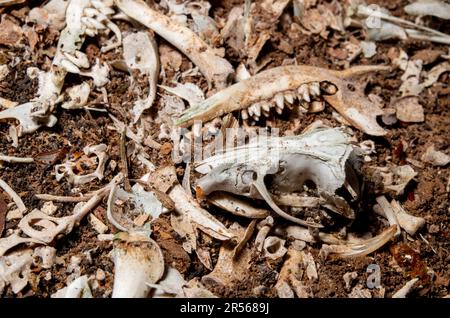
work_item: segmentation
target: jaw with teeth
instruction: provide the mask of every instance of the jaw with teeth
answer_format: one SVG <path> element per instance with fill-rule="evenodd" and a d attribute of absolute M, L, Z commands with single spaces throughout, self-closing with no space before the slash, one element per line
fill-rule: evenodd
<path fill-rule="evenodd" d="M 386 131 L 377 124 L 376 117 L 382 114 L 382 110 L 366 98 L 361 89 L 355 89 L 352 80 L 359 75 L 370 72 L 386 70 L 389 68 L 382 66 L 366 66 L 356 67 L 343 71 L 336 71 L 303 65 L 301 66 L 286 66 L 270 69 L 233 85 L 217 93 L 198 105 L 185 111 L 176 124 L 182 126 L 191 126 L 195 120 L 208 121 L 224 114 L 239 110 L 244 120 L 248 119 L 259 120 L 261 116 L 268 116 L 272 108 L 277 113 L 281 114 L 285 106 L 293 108 L 297 99 L 300 112 L 317 111 L 323 109 L 325 101 L 331 104 L 346 120 L 359 129 L 371 135 L 384 135 Z"/>

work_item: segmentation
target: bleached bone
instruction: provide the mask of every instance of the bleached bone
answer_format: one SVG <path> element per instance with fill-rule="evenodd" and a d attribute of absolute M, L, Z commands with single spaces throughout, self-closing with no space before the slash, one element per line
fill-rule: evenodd
<path fill-rule="evenodd" d="M 319 232 L 317 236 L 313 235 L 309 229 L 297 225 L 293 225 L 283 226 L 278 225 L 273 228 L 274 234 L 289 238 L 303 241 L 308 243 L 312 243 L 323 242 L 327 244 L 331 244 L 338 245 L 345 244 L 345 242 L 334 235 L 329 233 Z"/>
<path fill-rule="evenodd" d="M 80 109 L 84 107 L 87 103 L 89 96 L 91 90 L 89 85 L 87 82 L 83 82 L 82 84 L 74 86 L 67 90 L 68 95 L 71 101 L 67 101 L 60 106 L 65 109 Z"/>
<path fill-rule="evenodd" d="M 143 298 L 147 296 L 151 288 L 147 283 L 155 284 L 160 280 L 164 273 L 164 259 L 160 248 L 157 243 L 148 237 L 135 234 L 119 233 L 116 237 L 114 244 L 113 259 L 115 267 L 114 282 L 112 298 Z"/>
<path fill-rule="evenodd" d="M 399 223 L 395 214 L 390 204 L 387 200 L 385 196 L 380 196 L 375 199 L 376 200 L 378 204 L 374 206 L 374 211 L 379 214 L 385 217 L 388 221 L 390 226 L 396 226 L 397 230 L 395 236 L 399 236 L 401 232 Z"/>
<path fill-rule="evenodd" d="M 226 87 L 229 78 L 234 71 L 230 63 L 216 54 L 216 52 L 211 48 L 191 30 L 173 21 L 168 17 L 152 9 L 143 0 L 115 0 L 115 3 L 120 10 L 135 20 L 149 28 L 162 37 L 181 51 L 199 68 L 201 72 L 206 78 L 209 84 L 219 89 Z"/>
<path fill-rule="evenodd" d="M 389 203 L 386 198 L 384 196 L 376 198 L 381 210 L 381 214 L 383 214 L 388 218 L 390 225 L 397 224 L 409 234 L 414 235 L 420 228 L 424 226 L 426 222 L 425 219 L 408 214 L 399 203 L 395 200 L 393 200 Z M 376 207 L 378 206 L 374 206 L 375 211 L 377 212 Z"/>
<path fill-rule="evenodd" d="M 142 74 L 147 74 L 149 82 L 149 92 L 146 98 L 135 101 L 132 112 L 133 112 L 133 122 L 136 123 L 145 109 L 149 109 L 152 105 L 155 99 L 157 90 L 157 83 L 160 70 L 160 65 L 158 49 L 155 39 L 147 32 L 142 32 L 131 33 L 125 36 L 123 40 L 123 54 L 126 64 L 131 69 L 138 69 Z"/>
<path fill-rule="evenodd" d="M 19 227 L 23 233 L 32 238 L 48 244 L 52 242 L 58 235 L 70 233 L 75 225 L 79 223 L 105 196 L 109 195 L 111 188 L 119 183 L 123 180 L 123 175 L 120 173 L 115 176 L 111 182 L 100 191 L 96 192 L 86 203 L 78 203 L 75 207 L 72 215 L 59 218 L 50 216 L 37 209 L 34 210 L 25 216 L 19 223 Z M 32 227 L 36 224 L 42 228 L 38 230 Z"/>
<path fill-rule="evenodd" d="M 22 104 L 12 108 L 6 109 L 0 112 L 0 119 L 16 119 L 19 123 L 18 132 L 18 136 L 21 136 L 25 134 L 31 133 L 35 131 L 42 125 L 50 127 L 54 125 L 57 121 L 56 117 L 52 115 L 41 123 L 30 116 L 32 110 L 35 106 L 35 102 L 27 102 L 29 103 Z"/>
<path fill-rule="evenodd" d="M 306 180 L 313 180 L 319 194 L 326 202 L 325 207 L 350 219 L 354 219 L 354 213 L 346 201 L 336 194 L 336 190 L 346 185 L 358 192 L 359 186 L 357 179 L 353 180 L 349 177 L 354 174 L 353 168 L 346 162 L 352 152 L 352 148 L 349 144 L 345 135 L 338 129 L 322 128 L 299 136 L 287 137 L 273 137 L 261 138 L 246 145 L 228 149 L 222 154 L 215 155 L 195 164 L 195 170 L 206 175 L 197 181 L 196 187 L 197 197 L 206 196 L 216 191 L 224 191 L 251 198 L 262 199 L 280 216 L 292 222 L 302 225 L 316 227 L 323 227 L 319 224 L 305 221 L 294 217 L 281 210 L 275 202 L 264 181 L 265 175 L 274 175 L 271 184 L 280 193 L 291 193 L 304 190 L 303 185 Z"/>
<path fill-rule="evenodd" d="M 284 103 L 292 104 L 296 96 L 301 101 L 307 101 L 305 94 L 300 92 L 306 86 L 319 84 L 319 97 L 332 105 L 347 121 L 357 128 L 370 135 L 383 135 L 387 132 L 378 125 L 376 118 L 384 113 L 379 106 L 369 100 L 364 94 L 362 87 L 358 87 L 353 91 L 349 89 L 355 86 L 353 80 L 357 77 L 370 72 L 383 71 L 389 70 L 389 67 L 381 66 L 360 66 L 341 71 L 336 71 L 304 65 L 286 66 L 278 67 L 261 72 L 248 79 L 239 82 L 213 95 L 200 104 L 185 111 L 177 122 L 177 125 L 190 126 L 196 120 L 208 121 L 212 119 L 234 111 L 247 110 L 258 118 L 258 108 L 263 103 L 267 103 L 273 107 L 283 108 Z"/>
<path fill-rule="evenodd" d="M 155 289 L 155 291 L 152 296 L 152 298 L 160 298 L 175 297 L 180 298 L 186 297 L 183 290 L 183 286 L 187 283 L 179 271 L 172 267 L 168 267 L 166 272 L 164 276 L 158 284 L 147 283 L 148 286 Z"/>
<path fill-rule="evenodd" d="M 407 14 L 415 16 L 423 16 L 430 15 L 438 17 L 442 19 L 450 20 L 450 4 L 443 2 L 445 1 L 433 0 L 419 0 L 404 7 L 404 10 Z"/>
<path fill-rule="evenodd" d="M 4 181 L 1 178 L 0 180 L 0 188 L 4 190 L 11 198 L 14 202 L 21 213 L 24 213 L 28 210 L 27 209 L 19 195 Z"/>
<path fill-rule="evenodd" d="M 83 275 L 74 280 L 67 286 L 59 290 L 50 296 L 53 298 L 92 298 L 92 294 L 90 290 L 89 283 L 89 279 L 87 275 Z"/>
<path fill-rule="evenodd" d="M 232 238 L 233 234 L 221 223 L 205 210 L 201 208 L 195 200 L 187 194 L 181 185 L 175 185 L 169 193 L 169 197 L 175 202 L 175 210 L 179 213 L 183 213 L 204 232 L 213 237 L 219 240 L 228 240 Z"/>
<path fill-rule="evenodd" d="M 136 226 L 130 218 L 130 217 L 145 213 L 151 215 L 152 219 L 157 219 L 161 213 L 167 212 L 167 210 L 158 199 L 154 192 L 146 192 L 141 185 L 137 183 L 132 188 L 130 193 L 125 191 L 118 186 L 113 186 L 108 197 L 107 214 L 108 221 L 121 231 L 128 232 L 137 231 L 141 230 L 145 231 L 144 228 Z M 116 218 L 113 213 L 116 200 L 121 201 L 125 206 L 127 201 L 133 202 L 134 209 L 127 211 L 121 214 L 119 218 Z"/>
<path fill-rule="evenodd" d="M 256 208 L 246 201 L 234 196 L 221 192 L 217 192 L 212 194 L 207 198 L 208 202 L 218 207 L 235 215 L 251 218 L 259 219 L 267 217 L 269 212 L 266 209 Z"/>
<path fill-rule="evenodd" d="M 0 161 L 12 163 L 31 163 L 35 160 L 33 158 L 23 157 L 18 157 L 3 155 L 0 154 Z"/>
<path fill-rule="evenodd" d="M 43 242 L 39 240 L 31 238 L 26 238 L 19 236 L 17 232 L 15 232 L 9 236 L 4 238 L 0 238 L 0 257 L 2 256 L 8 251 L 14 247 L 21 244 L 26 243 L 32 243 L 43 244 Z"/>
<path fill-rule="evenodd" d="M 158 169 L 149 177 L 150 185 L 157 190 L 167 194 L 174 204 L 174 209 L 178 217 L 184 222 L 187 220 L 207 234 L 219 240 L 230 240 L 234 235 L 220 222 L 205 210 L 201 208 L 197 201 L 193 199 L 191 194 L 186 192 L 177 180 L 176 171 L 174 166 L 165 166 Z"/>
<path fill-rule="evenodd" d="M 286 254 L 287 250 L 284 245 L 286 241 L 279 238 L 279 237 L 274 236 L 270 236 L 265 239 L 263 247 L 264 254 L 263 252 L 264 257 L 269 258 L 273 260 L 276 260 L 283 257 Z"/>
<path fill-rule="evenodd" d="M 258 226 L 260 226 L 260 228 L 256 237 L 255 240 L 254 244 L 257 251 L 261 252 L 263 248 L 266 238 L 272 227 L 274 223 L 274 221 L 273 217 L 269 216 L 268 217 L 259 223 Z"/>
<path fill-rule="evenodd" d="M 39 78 L 38 97 L 31 101 L 13 108 L 0 112 L 0 119 L 17 119 L 20 123 L 18 131 L 19 137 L 24 134 L 33 132 L 43 125 L 51 127 L 56 124 L 57 118 L 52 114 L 57 103 L 61 101 L 61 91 L 63 87 L 65 77 L 69 72 L 83 74 L 78 67 L 86 67 L 86 58 L 85 54 L 79 51 L 85 39 L 86 35 L 93 36 L 98 32 L 96 28 L 105 25 L 115 33 L 118 39 L 118 42 L 105 48 L 108 49 L 121 45 L 121 35 L 120 31 L 107 17 L 102 11 L 107 12 L 107 5 L 112 6 L 111 2 L 103 2 L 87 0 L 71 0 L 67 5 L 65 22 L 66 26 L 61 32 L 56 51 L 50 71 L 46 72 L 39 72 Z M 97 65 L 89 72 L 84 72 L 84 74 L 93 76 L 96 85 L 104 84 L 103 75 L 99 80 L 97 76 L 103 74 L 106 66 L 102 68 Z M 87 12 L 92 12 L 92 8 L 95 12 L 94 14 L 97 24 L 86 18 Z"/>
<path fill-rule="evenodd" d="M 303 264 L 304 262 L 303 257 L 304 253 L 295 249 L 291 247 L 288 250 L 286 259 L 284 262 L 279 274 L 277 282 L 275 288 L 277 291 L 278 297 L 283 298 L 294 297 L 293 292 L 300 298 L 307 298 L 311 296 L 305 285 L 300 281 L 305 271 Z"/>
<path fill-rule="evenodd" d="M 33 264 L 37 266 L 39 263 L 41 267 L 45 269 L 50 269 L 54 263 L 56 259 L 56 254 L 57 250 L 55 248 L 48 246 L 41 246 L 34 249 L 33 256 L 34 259 Z"/>
<path fill-rule="evenodd" d="M 97 156 L 98 160 L 97 167 L 95 171 L 91 173 L 84 175 L 79 175 L 75 174 L 73 170 L 76 166 L 76 162 L 72 161 L 67 161 L 66 163 L 62 164 L 55 165 L 55 172 L 56 180 L 59 181 L 64 177 L 67 177 L 68 182 L 74 185 L 79 185 L 84 184 L 90 182 L 95 179 L 103 180 L 104 176 L 104 172 L 105 166 L 108 156 L 106 153 L 107 146 L 104 144 L 100 144 L 98 145 L 86 146 L 83 150 L 86 156 L 92 155 L 93 154 Z"/>
<path fill-rule="evenodd" d="M 235 251 L 235 247 L 231 240 L 223 243 L 220 249 L 218 260 L 212 272 L 202 277 L 202 283 L 206 285 L 222 288 L 233 288 L 233 285 L 238 282 L 243 280 L 248 275 L 248 271 L 250 267 L 250 262 L 252 257 L 252 253 L 250 249 L 245 247 L 241 250 L 238 257 L 234 259 Z M 234 237 L 240 238 L 244 236 L 246 229 L 238 224 L 234 223 L 230 226 L 229 231 L 232 232 Z"/>
<path fill-rule="evenodd" d="M 0 256 L 0 293 L 1 295 L 5 286 L 10 285 L 13 293 L 17 294 L 27 285 L 30 278 L 29 275 L 31 272 L 30 267 L 33 261 L 32 254 L 32 250 L 28 249 L 27 250 L 21 251 L 16 252 L 7 256 Z"/>

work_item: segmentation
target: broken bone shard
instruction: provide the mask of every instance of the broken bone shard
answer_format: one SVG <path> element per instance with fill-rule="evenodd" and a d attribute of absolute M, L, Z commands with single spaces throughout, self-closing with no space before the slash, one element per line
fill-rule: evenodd
<path fill-rule="evenodd" d="M 321 227 L 293 217 L 280 209 L 274 201 L 268 189 L 274 189 L 278 192 L 288 194 L 299 191 L 303 191 L 305 182 L 309 180 L 314 183 L 320 196 L 324 197 L 327 205 L 333 205 L 333 211 L 339 211 L 343 208 L 338 205 L 345 204 L 343 200 L 332 200 L 338 197 L 335 192 L 347 182 L 347 171 L 352 169 L 347 160 L 353 151 L 344 133 L 337 129 L 321 128 L 299 136 L 261 138 L 246 145 L 229 149 L 224 153 L 213 156 L 195 164 L 195 170 L 206 175 L 197 181 L 196 188 L 198 197 L 207 196 L 213 192 L 222 191 L 257 199 L 263 199 L 277 214 L 293 222 L 308 226 Z M 359 183 L 349 182 L 349 187 L 354 189 L 355 193 L 359 192 Z M 273 176 L 268 187 L 263 180 L 267 174 Z"/>
<path fill-rule="evenodd" d="M 55 165 L 55 170 L 56 180 L 59 181 L 64 177 L 67 177 L 68 182 L 74 185 L 79 185 L 84 184 L 90 182 L 95 179 L 103 180 L 104 176 L 104 172 L 105 166 L 108 156 L 106 152 L 107 148 L 106 144 L 100 144 L 98 145 L 86 146 L 83 150 L 86 156 L 89 156 L 93 154 L 97 156 L 97 167 L 95 171 L 91 173 L 84 175 L 79 175 L 75 174 L 74 170 L 78 164 L 73 161 L 68 161 L 63 164 Z"/>
<path fill-rule="evenodd" d="M 421 157 L 422 161 L 424 161 L 433 165 L 434 166 L 446 166 L 449 162 L 450 164 L 450 156 L 440 151 L 436 151 L 434 144 L 428 147 L 425 152 Z"/>
<path fill-rule="evenodd" d="M 134 224 L 132 219 L 139 215 L 144 215 L 151 216 L 152 219 L 157 219 L 159 215 L 167 210 L 157 198 L 154 192 L 145 191 L 143 187 L 137 183 L 131 188 L 131 193 L 127 192 L 121 188 L 117 187 L 113 187 L 108 198 L 107 215 L 109 221 L 117 228 L 122 231 L 127 232 L 142 230 L 144 230 L 143 226 L 138 226 Z M 121 209 L 118 209 L 116 202 L 120 202 Z M 116 216 L 119 214 L 116 210 L 121 210 L 120 216 Z"/>
<path fill-rule="evenodd" d="M 225 59 L 217 55 L 215 50 L 207 45 L 199 36 L 189 29 L 170 19 L 170 18 L 151 8 L 143 0 L 114 0 L 117 7 L 124 13 L 152 30 L 181 51 L 198 67 L 207 80 L 209 84 L 219 89 L 226 87 L 230 76 L 234 73 L 232 65 Z"/>
<path fill-rule="evenodd" d="M 254 109 L 256 104 L 263 101 L 276 105 L 276 96 L 285 97 L 287 104 L 292 104 L 294 98 L 305 99 L 304 95 L 298 97 L 298 91 L 302 85 L 313 83 L 319 83 L 319 92 L 322 98 L 337 110 L 342 117 L 357 128 L 370 135 L 383 136 L 386 132 L 377 122 L 377 116 L 384 114 L 380 107 L 372 102 L 364 95 L 362 86 L 350 91 L 350 87 L 356 88 L 353 79 L 369 72 L 384 71 L 389 70 L 389 67 L 381 66 L 366 66 L 354 67 L 344 71 L 336 71 L 305 65 L 297 65 L 295 66 L 281 66 L 264 71 L 220 91 L 196 106 L 188 109 L 180 115 L 177 125 L 184 126 L 191 126 L 195 120 L 208 121 L 237 110 Z M 280 104 L 284 103 L 281 98 Z"/>
<path fill-rule="evenodd" d="M 159 77 L 160 64 L 157 46 L 155 39 L 147 32 L 141 32 L 131 33 L 125 36 L 123 40 L 123 55 L 127 66 L 131 69 L 138 69 L 142 74 L 146 74 L 148 76 L 149 84 L 149 91 L 148 95 L 145 99 L 136 101 L 132 109 L 134 123 L 136 123 L 144 111 L 152 106 L 156 96 L 158 75 Z"/>

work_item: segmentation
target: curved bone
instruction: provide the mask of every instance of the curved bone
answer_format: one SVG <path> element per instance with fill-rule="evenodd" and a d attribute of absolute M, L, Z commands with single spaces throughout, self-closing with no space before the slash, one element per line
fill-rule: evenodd
<path fill-rule="evenodd" d="M 6 283 L 11 286 L 12 291 L 16 294 L 22 290 L 28 283 L 29 278 L 30 271 L 31 273 L 30 267 L 33 261 L 32 250 L 28 249 L 23 251 L 16 252 L 10 255 L 0 257 L 0 293 L 3 293 L 3 288 Z"/>
<path fill-rule="evenodd" d="M 353 77 L 370 72 L 390 70 L 387 66 L 361 66 L 342 71 L 337 71 L 303 65 L 300 66 L 286 66 L 278 67 L 264 71 L 248 79 L 239 82 L 217 93 L 198 105 L 185 111 L 178 120 L 177 125 L 190 126 L 196 120 L 208 121 L 216 117 L 238 110 L 245 109 L 262 100 L 272 100 L 277 93 L 285 93 L 297 90 L 301 85 L 315 82 L 330 83 L 336 87 L 337 91 L 332 94 L 322 96 L 329 103 L 348 121 L 357 128 L 370 135 L 383 135 L 387 132 L 378 125 L 376 117 L 383 114 L 382 110 L 375 104 L 368 100 L 361 89 L 351 90 Z"/>
<path fill-rule="evenodd" d="M 395 234 L 397 230 L 397 226 L 393 225 L 386 229 L 380 234 L 374 237 L 360 243 L 344 245 L 333 245 L 323 246 L 321 252 L 326 255 L 330 254 L 334 254 L 339 257 L 345 258 L 365 256 L 377 250 L 394 238 Z"/>
<path fill-rule="evenodd" d="M 137 32 L 126 35 L 123 40 L 123 55 L 127 66 L 131 69 L 137 69 L 142 73 L 147 74 L 149 78 L 149 92 L 147 98 L 136 101 L 133 107 L 133 121 L 136 123 L 143 111 L 151 107 L 155 99 L 160 66 L 158 50 L 156 42 L 153 37 L 148 34 L 148 32 Z"/>
<path fill-rule="evenodd" d="M 209 84 L 214 86 L 219 89 L 224 88 L 230 76 L 234 71 L 230 63 L 225 59 L 218 56 L 215 51 L 211 48 L 192 31 L 184 26 L 178 24 L 166 16 L 152 9 L 143 0 L 114 0 L 120 10 L 132 18 L 149 28 L 162 37 L 181 51 L 199 68 L 201 72 L 206 78 Z"/>
<path fill-rule="evenodd" d="M 59 181 L 65 176 L 67 176 L 67 180 L 74 185 L 79 185 L 87 183 L 97 178 L 102 181 L 104 177 L 104 172 L 105 166 L 108 156 L 106 153 L 107 146 L 104 144 L 100 144 L 98 145 L 86 146 L 83 150 L 86 156 L 93 154 L 97 156 L 98 160 L 97 168 L 94 172 L 84 175 L 76 175 L 73 170 L 76 165 L 76 163 L 72 161 L 69 161 L 63 164 L 55 165 L 55 173 L 57 181 Z"/>
<path fill-rule="evenodd" d="M 253 183 L 263 198 L 273 210 L 275 212 L 280 216 L 289 221 L 302 225 L 311 227 L 322 228 L 323 226 L 319 224 L 314 223 L 305 221 L 292 216 L 281 210 L 278 206 L 273 200 L 264 182 L 264 175 L 258 173 L 257 180 Z"/>
<path fill-rule="evenodd" d="M 208 196 L 207 201 L 212 204 L 226 211 L 230 212 L 235 215 L 242 216 L 248 218 L 257 219 L 261 219 L 266 217 L 270 214 L 267 210 L 253 207 L 250 203 L 237 197 L 224 193 L 217 192 L 212 194 L 213 195 Z"/>
<path fill-rule="evenodd" d="M 27 211 L 27 209 L 19 195 L 5 182 L 1 179 L 0 180 L 0 188 L 2 188 L 13 200 L 20 212 L 23 213 Z"/>

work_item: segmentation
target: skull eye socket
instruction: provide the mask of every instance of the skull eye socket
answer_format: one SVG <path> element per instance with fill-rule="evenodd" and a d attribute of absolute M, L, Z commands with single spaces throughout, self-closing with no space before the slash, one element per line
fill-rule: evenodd
<path fill-rule="evenodd" d="M 257 173 L 255 171 L 249 170 L 245 170 L 247 171 L 243 171 L 241 175 L 241 180 L 245 183 L 250 183 L 250 181 L 256 181 L 257 177 Z"/>

